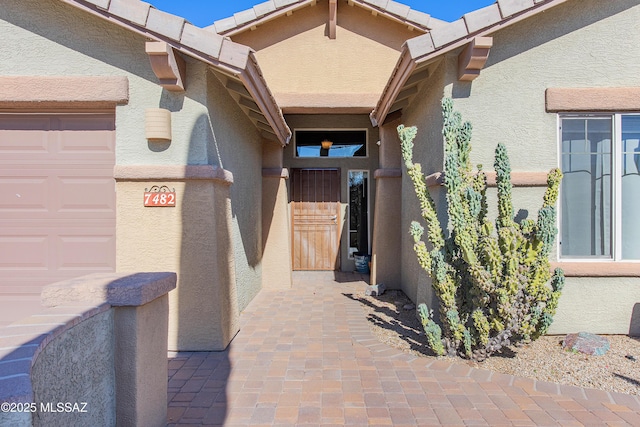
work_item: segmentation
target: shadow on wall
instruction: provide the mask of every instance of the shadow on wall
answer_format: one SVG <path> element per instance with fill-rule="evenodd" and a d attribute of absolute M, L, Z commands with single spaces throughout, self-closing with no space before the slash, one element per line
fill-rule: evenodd
<path fill-rule="evenodd" d="M 208 409 L 206 419 L 216 425 L 223 425 L 228 411 L 226 385 L 231 368 L 228 356 L 228 350 L 215 352 L 197 350 L 208 350 L 213 345 L 223 346 L 224 336 L 224 322 L 230 314 L 225 308 L 236 301 L 223 301 L 225 294 L 223 289 L 231 279 L 226 273 L 232 267 L 223 263 L 218 249 L 222 247 L 226 251 L 230 248 L 224 240 L 220 241 L 220 227 L 224 227 L 227 204 L 218 205 L 217 201 L 226 194 L 218 194 L 220 185 L 228 193 L 228 187 L 208 180 L 185 180 L 183 192 L 177 195 L 181 208 L 181 232 L 178 285 L 174 297 L 177 301 L 177 307 L 172 308 L 179 313 L 176 329 L 178 348 L 185 348 L 184 342 L 202 343 L 200 348 L 191 347 L 194 351 L 176 352 L 168 358 L 168 403 L 167 422 L 169 426 L 184 421 L 188 415 L 183 397 L 186 393 L 196 393 L 189 405 Z M 208 141 L 214 141 L 209 121 L 206 115 L 201 115 L 195 122 L 189 139 L 190 149 L 200 148 Z M 219 168 L 219 156 L 209 156 L 210 163 Z"/>
<path fill-rule="evenodd" d="M 635 304 L 632 313 L 629 331 L 629 336 L 636 337 L 640 337 L 640 302 Z"/>
<path fill-rule="evenodd" d="M 244 129 L 229 129 L 229 123 L 236 123 L 243 120 L 250 123 L 243 113 L 241 118 L 230 117 L 232 108 L 221 109 L 208 107 L 209 117 L 203 115 L 196 121 L 196 126 L 205 129 L 209 143 L 207 147 L 208 163 L 215 165 L 233 173 L 234 182 L 230 189 L 231 209 L 231 215 L 237 224 L 246 262 L 250 268 L 256 268 L 261 264 L 262 256 L 261 208 L 262 198 L 262 147 L 255 147 L 257 154 L 254 160 L 251 156 L 253 152 L 246 142 L 241 142 L 243 138 L 252 137 L 244 133 Z M 239 244 L 238 239 L 234 239 L 234 244 Z M 229 103 L 235 102 L 229 97 Z M 247 132 L 255 132 L 252 128 Z M 232 138 L 237 140 L 221 140 Z M 237 254 L 239 248 L 234 248 Z M 255 138 L 260 142 L 260 138 Z"/>

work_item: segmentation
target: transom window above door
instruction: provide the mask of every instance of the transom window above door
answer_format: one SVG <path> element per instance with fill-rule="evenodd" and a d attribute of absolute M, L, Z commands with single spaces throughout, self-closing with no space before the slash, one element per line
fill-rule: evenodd
<path fill-rule="evenodd" d="M 305 158 L 316 158 L 329 157 L 336 158 L 367 157 L 367 132 L 365 129 L 361 130 L 314 130 L 295 130 L 295 137 L 296 157 Z"/>

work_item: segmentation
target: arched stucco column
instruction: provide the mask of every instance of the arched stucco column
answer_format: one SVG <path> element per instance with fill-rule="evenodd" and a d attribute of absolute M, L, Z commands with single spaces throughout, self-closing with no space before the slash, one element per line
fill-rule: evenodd
<path fill-rule="evenodd" d="M 263 196 L 262 203 L 263 256 L 262 261 L 262 286 L 266 289 L 280 289 L 292 287 L 290 225 L 288 205 L 288 195 L 286 181 L 289 177 L 288 170 L 283 167 L 283 147 L 273 142 L 265 141 L 263 147 L 262 192 Z"/>
<path fill-rule="evenodd" d="M 400 220 L 401 216 L 402 191 L 401 168 L 401 156 L 400 143 L 396 128 L 400 122 L 400 117 L 383 124 L 380 128 L 380 141 L 379 160 L 380 168 L 375 172 L 376 186 L 376 201 L 374 214 L 371 284 L 383 283 L 389 288 L 400 288 L 401 282 L 400 260 L 401 246 Z"/>
<path fill-rule="evenodd" d="M 235 272 L 230 193 L 233 177 L 229 171 L 210 165 L 153 165 L 125 166 L 115 166 L 114 174 L 117 184 L 117 271 L 174 271 L 178 274 L 177 288 L 169 293 L 169 322 L 168 349 L 182 351 L 215 351 L 224 350 L 239 330 L 239 313 Z M 155 185 L 164 186 L 176 193 L 175 207 L 145 207 L 143 201 L 144 192 Z"/>

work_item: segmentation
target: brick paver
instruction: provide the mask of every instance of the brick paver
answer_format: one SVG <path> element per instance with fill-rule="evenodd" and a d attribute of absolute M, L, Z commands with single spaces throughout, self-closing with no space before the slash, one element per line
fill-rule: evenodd
<path fill-rule="evenodd" d="M 295 273 L 293 289 L 275 291 L 263 290 L 242 314 L 240 332 L 225 352 L 182 352 L 169 354 L 168 425 L 281 426 L 306 425 L 452 426 L 541 425 L 547 426 L 582 425 L 640 425 L 640 400 L 635 396 L 563 386 L 495 373 L 445 361 L 421 358 L 403 353 L 378 342 L 372 335 L 359 302 L 348 296 L 363 292 L 365 284 L 359 275 L 348 273 L 314 273 Z"/>

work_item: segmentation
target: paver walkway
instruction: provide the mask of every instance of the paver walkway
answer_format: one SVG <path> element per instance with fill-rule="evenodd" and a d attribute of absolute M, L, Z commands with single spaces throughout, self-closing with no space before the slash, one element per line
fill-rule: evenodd
<path fill-rule="evenodd" d="M 553 384 L 470 368 L 466 365 L 415 357 L 381 344 L 372 335 L 359 302 L 345 296 L 362 292 L 365 286 L 356 274 L 329 275 L 320 273 L 295 274 L 293 289 L 282 291 L 263 290 L 242 314 L 240 331 L 226 351 L 213 353 L 175 353 L 169 355 L 169 425 L 282 426 L 293 425 L 424 426 L 435 425 L 516 425 L 521 426 L 640 425 L 640 400 L 635 396 Z"/>

